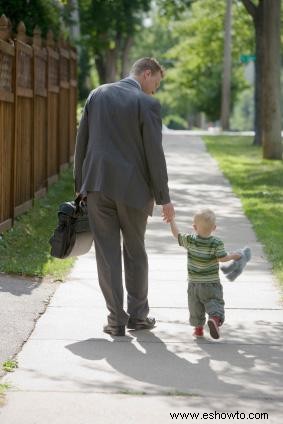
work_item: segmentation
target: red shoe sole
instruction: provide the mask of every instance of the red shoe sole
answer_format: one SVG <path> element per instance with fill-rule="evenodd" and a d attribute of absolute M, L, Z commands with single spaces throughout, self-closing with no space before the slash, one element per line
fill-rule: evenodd
<path fill-rule="evenodd" d="M 220 338 L 220 334 L 217 326 L 213 319 L 209 319 L 207 323 L 209 328 L 211 337 L 214 339 L 218 339 Z"/>

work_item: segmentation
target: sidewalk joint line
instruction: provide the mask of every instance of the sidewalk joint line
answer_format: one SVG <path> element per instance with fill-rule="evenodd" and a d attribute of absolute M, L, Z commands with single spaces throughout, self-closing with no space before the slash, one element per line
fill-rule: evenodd
<path fill-rule="evenodd" d="M 243 346 L 263 346 L 278 347 L 283 346 L 283 343 L 254 343 L 230 341 L 214 341 L 209 339 L 200 341 L 197 344 L 194 339 L 184 340 L 185 341 L 179 340 L 170 340 L 166 339 L 158 341 L 154 341 L 143 339 L 133 338 L 122 340 L 114 339 L 116 340 L 108 339 L 97 339 L 90 337 L 91 338 L 79 339 L 68 339 L 66 338 L 62 339 L 58 339 L 44 338 L 46 339 L 33 338 L 29 340 L 39 342 L 45 341 L 49 342 L 52 341 L 56 342 L 57 341 L 75 342 L 92 341 L 98 343 L 107 343 L 111 341 L 115 343 L 131 343 L 135 342 L 139 343 L 156 344 L 186 344 L 191 343 L 192 346 L 204 345 L 204 344 L 213 346 L 220 345 Z"/>

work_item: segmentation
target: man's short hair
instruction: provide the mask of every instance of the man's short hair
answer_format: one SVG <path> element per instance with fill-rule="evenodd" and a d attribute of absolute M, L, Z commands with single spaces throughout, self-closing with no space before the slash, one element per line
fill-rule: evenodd
<path fill-rule="evenodd" d="M 165 72 L 165 70 L 161 65 L 155 58 L 146 57 L 144 58 L 138 59 L 133 65 L 131 69 L 130 74 L 138 76 L 139 75 L 144 71 L 146 70 L 150 70 L 153 74 L 157 74 L 155 73 L 160 72 L 163 79 Z"/>

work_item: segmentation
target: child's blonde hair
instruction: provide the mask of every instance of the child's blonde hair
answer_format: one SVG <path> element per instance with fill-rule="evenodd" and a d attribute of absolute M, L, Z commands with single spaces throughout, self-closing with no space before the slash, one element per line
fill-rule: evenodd
<path fill-rule="evenodd" d="M 210 209 L 202 209 L 198 211 L 197 211 L 195 215 L 194 216 L 194 223 L 201 226 L 203 230 L 207 231 L 211 231 L 215 228 L 216 222 L 216 217 L 214 212 Z"/>

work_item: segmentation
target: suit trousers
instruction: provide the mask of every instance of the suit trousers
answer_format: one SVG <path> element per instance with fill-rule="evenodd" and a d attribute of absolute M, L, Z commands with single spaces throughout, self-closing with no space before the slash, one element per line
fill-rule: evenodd
<path fill-rule="evenodd" d="M 128 321 L 129 317 L 136 319 L 143 319 L 147 317 L 149 311 L 148 300 L 148 261 L 144 241 L 148 215 L 142 210 L 130 207 L 121 202 L 115 201 L 104 194 L 100 192 L 88 192 L 87 197 L 89 221 L 91 230 L 93 234 L 95 247 L 99 282 L 100 287 L 104 296 L 109 313 L 108 318 L 108 324 L 113 325 L 126 325 Z M 125 284 L 127 295 L 127 313 L 124 309 L 124 299 L 122 269 L 121 238 L 122 234 Z"/>

